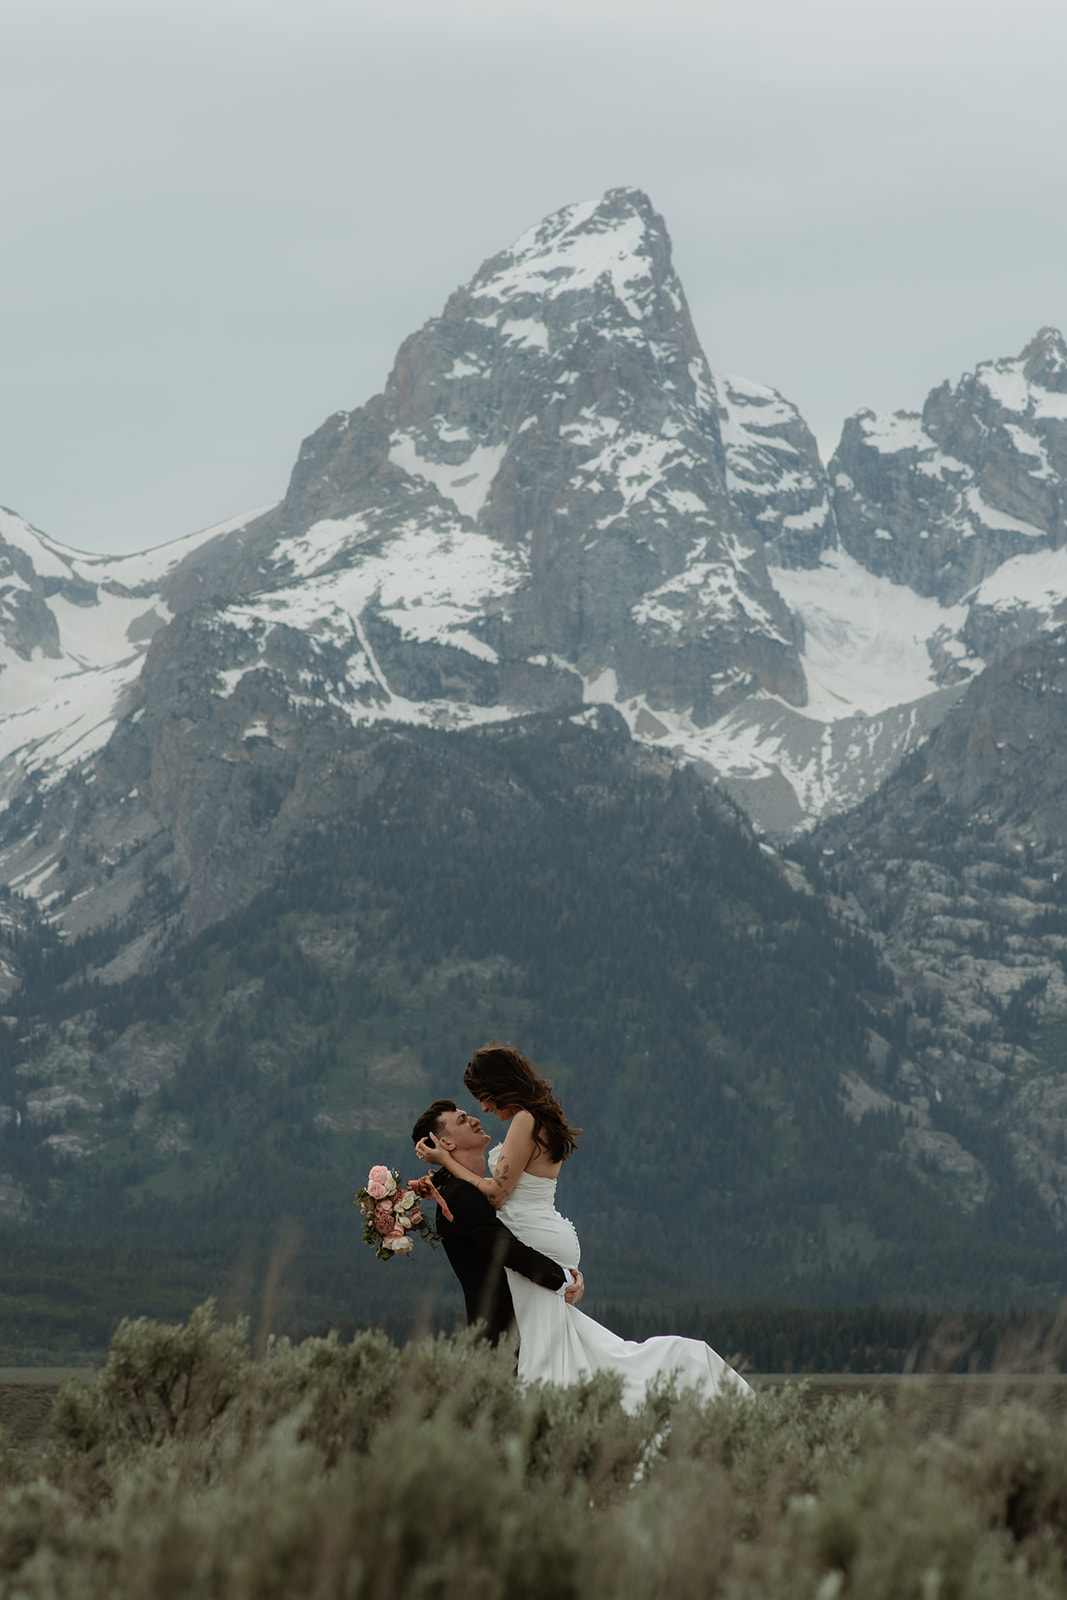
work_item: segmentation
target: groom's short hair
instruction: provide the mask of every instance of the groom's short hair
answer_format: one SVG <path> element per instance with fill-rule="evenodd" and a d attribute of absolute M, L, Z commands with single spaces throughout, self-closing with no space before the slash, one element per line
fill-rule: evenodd
<path fill-rule="evenodd" d="M 438 1099 L 419 1116 L 412 1129 L 412 1140 L 414 1145 L 430 1134 L 436 1139 L 443 1136 L 445 1130 L 441 1123 L 442 1113 L 456 1112 L 457 1108 L 456 1103 L 448 1099 Z"/>

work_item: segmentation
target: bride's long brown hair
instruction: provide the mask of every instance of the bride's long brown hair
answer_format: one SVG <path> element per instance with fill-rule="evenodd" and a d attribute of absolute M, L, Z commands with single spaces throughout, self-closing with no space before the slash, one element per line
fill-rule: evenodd
<path fill-rule="evenodd" d="M 528 1110 L 534 1116 L 534 1135 L 536 1143 L 551 1161 L 565 1161 L 576 1148 L 581 1129 L 570 1125 L 550 1084 L 519 1051 L 493 1040 L 476 1051 L 464 1072 L 464 1084 L 477 1101 L 488 1100 L 502 1110 Z"/>

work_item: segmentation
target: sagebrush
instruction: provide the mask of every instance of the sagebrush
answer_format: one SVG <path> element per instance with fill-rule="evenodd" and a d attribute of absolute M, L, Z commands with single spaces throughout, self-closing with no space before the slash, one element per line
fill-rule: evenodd
<path fill-rule="evenodd" d="M 1067 1454 L 1063 1427 L 1018 1404 L 976 1410 L 949 1432 L 931 1432 L 920 1401 L 894 1415 L 865 1398 L 815 1400 L 801 1385 L 706 1403 L 668 1389 L 652 1393 L 636 1416 L 622 1411 L 616 1380 L 601 1376 L 571 1388 L 519 1388 L 511 1349 L 488 1350 L 466 1335 L 395 1346 L 381 1334 L 273 1343 L 253 1361 L 244 1324 L 219 1325 L 209 1302 L 178 1328 L 139 1319 L 121 1324 L 97 1384 L 62 1388 L 53 1416 L 54 1441 L 43 1457 L 6 1448 L 0 1454 L 0 1594 L 29 1600 L 144 1600 L 148 1597 L 233 1600 L 632 1600 L 721 1596 L 739 1600 L 1006 1600 L 1067 1594 Z"/>

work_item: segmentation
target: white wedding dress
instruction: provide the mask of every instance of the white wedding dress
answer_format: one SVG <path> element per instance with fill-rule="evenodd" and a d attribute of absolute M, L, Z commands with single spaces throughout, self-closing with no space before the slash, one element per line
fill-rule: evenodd
<path fill-rule="evenodd" d="M 675 1378 L 680 1388 L 696 1388 L 708 1399 L 727 1387 L 751 1394 L 750 1386 L 703 1342 L 674 1335 L 654 1337 L 640 1343 L 623 1339 L 564 1301 L 562 1296 L 506 1269 L 519 1333 L 518 1375 L 521 1381 L 570 1385 L 602 1369 L 620 1374 L 623 1383 L 622 1404 L 631 1412 L 641 1405 L 650 1382 Z M 578 1267 L 581 1247 L 573 1224 L 555 1209 L 556 1180 L 523 1173 L 497 1215 L 518 1239 L 567 1267 Z M 498 1145 L 488 1154 L 491 1171 L 502 1146 Z"/>

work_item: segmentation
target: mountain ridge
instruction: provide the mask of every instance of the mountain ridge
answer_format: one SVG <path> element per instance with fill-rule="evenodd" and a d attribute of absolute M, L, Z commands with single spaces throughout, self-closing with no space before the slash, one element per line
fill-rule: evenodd
<path fill-rule="evenodd" d="M 785 837 L 862 798 L 935 723 L 984 662 L 1058 613 L 1067 590 L 1056 523 L 1005 527 L 1019 482 L 1035 472 L 1039 500 L 1061 452 L 1059 336 L 1045 329 L 1018 360 L 983 364 L 957 386 L 950 414 L 980 391 L 998 411 L 1012 480 L 998 497 L 987 460 L 955 469 L 916 413 L 872 430 L 870 413 L 848 423 L 828 476 L 797 410 L 766 386 L 711 377 L 670 264 L 667 233 L 645 197 L 625 189 L 548 219 L 451 297 L 444 314 L 406 341 L 385 394 L 354 413 L 338 413 L 304 443 L 283 502 L 145 556 L 116 561 L 77 557 L 7 518 L 9 689 L 26 653 L 55 657 L 58 606 L 84 630 L 96 598 L 122 617 L 101 616 L 93 663 L 80 651 L 86 699 L 128 695 L 147 643 L 172 616 L 223 600 L 251 608 L 230 618 L 252 639 L 287 627 L 317 641 L 290 692 L 306 698 L 307 682 L 326 681 L 323 709 L 457 725 L 576 701 L 615 704 L 635 736 L 706 764 L 772 837 Z M 14 713 L 0 719 L 0 792 L 12 797 L 27 778 L 47 786 L 84 753 L 89 761 L 120 719 L 80 716 L 64 681 L 62 694 L 28 708 L 56 723 L 53 739 L 32 738 Z M 994 565 L 964 604 L 908 587 L 884 550 L 931 547 L 931 529 L 914 527 L 915 489 L 932 483 L 948 541 L 961 503 L 971 519 L 962 541 Z M 881 472 L 890 504 L 865 512 L 845 467 Z M 36 551 L 45 571 L 35 589 L 16 573 Z M 78 592 L 77 606 L 44 594 L 58 579 Z M 559 533 L 570 521 L 591 530 L 579 539 Z M 585 346 L 601 319 L 606 329 L 597 350 Z M 130 632 L 128 653 L 119 657 L 113 640 Z M 947 448 L 946 423 L 930 423 Z"/>
<path fill-rule="evenodd" d="M 135 558 L 84 557 L 0 513 L 0 981 L 3 991 L 0 1208 L 15 1219 L 92 1214 L 134 1234 L 149 1212 L 179 1241 L 193 1212 L 246 1205 L 225 1166 L 266 1164 L 297 1211 L 304 1184 L 325 1216 L 338 1202 L 341 1164 L 366 1159 L 416 1097 L 449 1087 L 473 1026 L 517 1032 L 577 1094 L 588 1069 L 588 1118 L 637 1186 L 619 1198 L 596 1160 L 578 1190 L 603 1249 L 655 1201 L 668 1146 L 646 1173 L 624 1113 L 629 1100 L 734 1177 L 707 1181 L 704 1203 L 729 1219 L 720 1252 L 703 1250 L 706 1270 L 807 1295 L 911 1294 L 909 1258 L 929 1292 L 1036 1304 L 1066 1280 L 1067 1104 L 1056 1053 L 1064 987 L 1061 657 L 1067 593 L 1059 487 L 1067 459 L 1067 351 L 1053 330 L 930 396 L 922 412 L 850 418 L 828 472 L 798 411 L 772 388 L 714 375 L 696 339 L 661 218 L 636 190 L 558 211 L 485 264 L 401 350 L 383 394 L 329 418 L 302 444 L 283 501 Z M 522 945 L 516 906 L 544 938 L 540 955 Z M 905 1242 L 920 1211 L 931 1233 L 925 1254 Z M 615 1253 L 620 1294 L 638 1281 Z M 968 1265 L 944 1272 L 954 1240 Z"/>
<path fill-rule="evenodd" d="M 303 677 L 334 673 L 322 702 L 357 716 L 449 723 L 605 699 L 621 711 L 633 735 L 705 763 L 772 836 L 784 837 L 862 798 L 942 715 L 960 687 L 1011 642 L 1042 626 L 1066 596 L 1054 478 L 1063 457 L 1063 340 L 1044 329 L 1018 359 L 982 364 L 951 391 L 941 386 L 920 414 L 850 418 L 827 474 L 803 418 L 776 391 L 739 379 L 715 380 L 692 327 L 662 221 L 639 191 L 617 190 L 548 218 L 482 267 L 401 350 L 385 392 L 355 412 L 337 413 L 303 443 L 283 502 L 139 558 L 79 558 L 6 519 L 8 680 L 26 653 L 54 657 L 60 624 L 44 590 L 68 585 L 84 624 L 96 598 L 120 608 L 131 651 L 117 660 L 110 616 L 91 698 L 125 692 L 137 674 L 136 655 L 172 616 L 227 600 L 250 639 L 290 627 L 316 641 Z M 0 721 L 0 793 L 14 794 L 27 773 L 50 783 L 84 748 L 89 758 L 118 719 L 98 719 L 67 740 L 55 706 L 56 740 L 32 740 L 10 715 Z M 971 592 L 938 592 L 927 575 L 948 548 L 978 553 Z M 1045 510 L 1034 525 L 1013 516 L 1026 484 Z M 17 576 L 36 548 L 43 568 L 36 588 Z M 884 505 L 863 499 L 868 479 L 882 485 Z M 845 668 L 825 676 L 828 652 Z"/>

